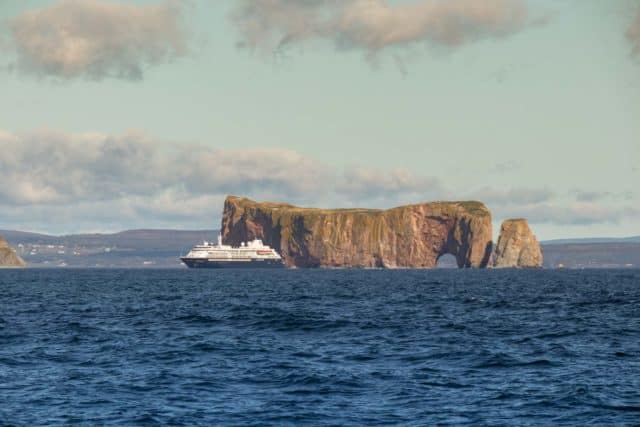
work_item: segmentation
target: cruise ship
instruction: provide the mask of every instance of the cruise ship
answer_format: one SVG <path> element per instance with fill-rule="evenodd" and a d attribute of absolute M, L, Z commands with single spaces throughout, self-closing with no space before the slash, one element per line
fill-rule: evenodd
<path fill-rule="evenodd" d="M 258 239 L 248 242 L 244 242 L 238 247 L 233 247 L 229 245 L 223 245 L 221 236 L 219 234 L 217 244 L 213 244 L 205 241 L 202 245 L 195 245 L 188 254 L 180 258 L 183 263 L 191 268 L 282 268 L 285 266 L 284 261 L 280 255 L 271 247 L 264 245 L 262 241 Z"/>

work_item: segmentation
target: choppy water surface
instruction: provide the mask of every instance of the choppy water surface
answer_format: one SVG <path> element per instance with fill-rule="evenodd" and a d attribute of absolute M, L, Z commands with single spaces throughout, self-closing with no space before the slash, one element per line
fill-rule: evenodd
<path fill-rule="evenodd" d="M 258 271 L 26 270 L 0 272 L 0 424 L 26 425 L 84 423 L 89 424 L 257 425 L 274 424 L 344 425 L 406 424 L 421 425 L 437 423 L 563 425 L 640 423 L 640 271 L 469 271 L 447 270 L 415 271 Z"/>

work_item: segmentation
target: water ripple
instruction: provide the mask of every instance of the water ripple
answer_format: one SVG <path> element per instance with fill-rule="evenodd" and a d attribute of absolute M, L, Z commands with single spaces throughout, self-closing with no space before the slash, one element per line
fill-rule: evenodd
<path fill-rule="evenodd" d="M 504 425 L 636 425 L 640 404 L 640 271 L 572 271 L 341 271 L 285 270 L 281 271 L 105 270 L 0 270 L 0 425 L 239 425 Z"/>

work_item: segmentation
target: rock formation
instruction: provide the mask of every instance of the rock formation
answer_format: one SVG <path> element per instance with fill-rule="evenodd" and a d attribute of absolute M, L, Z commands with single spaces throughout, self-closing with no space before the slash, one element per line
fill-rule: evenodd
<path fill-rule="evenodd" d="M 4 268 L 15 267 L 13 268 L 25 267 L 26 263 L 16 253 L 0 235 L 0 268 Z"/>
<path fill-rule="evenodd" d="M 459 267 L 485 267 L 489 261 L 491 251 L 492 225 L 490 211 L 481 202 L 436 202 L 405 206 L 385 210 L 363 209 L 325 209 L 303 208 L 281 203 L 259 203 L 242 197 L 228 196 L 225 200 L 221 232 L 224 243 L 234 245 L 256 238 L 275 248 L 284 258 L 288 266 L 305 267 L 366 267 L 403 268 L 432 268 L 443 253 L 455 255 Z"/>
<path fill-rule="evenodd" d="M 538 242 L 531 230 L 526 219 L 509 219 L 502 222 L 500 233 L 493 257 L 493 266 L 497 268 L 541 268 L 543 261 L 542 251 Z"/>

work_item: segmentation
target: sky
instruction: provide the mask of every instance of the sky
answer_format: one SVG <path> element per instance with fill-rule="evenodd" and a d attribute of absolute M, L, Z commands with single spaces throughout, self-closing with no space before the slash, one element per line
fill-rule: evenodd
<path fill-rule="evenodd" d="M 225 195 L 229 194 L 317 207 L 389 207 L 435 200 L 481 200 L 492 210 L 496 235 L 502 219 L 525 216 L 539 239 L 639 235 L 640 229 L 640 0 L 215 0 L 120 1 L 98 0 L 0 0 L 0 228 L 52 233 L 109 232 L 139 228 L 218 229 Z"/>

